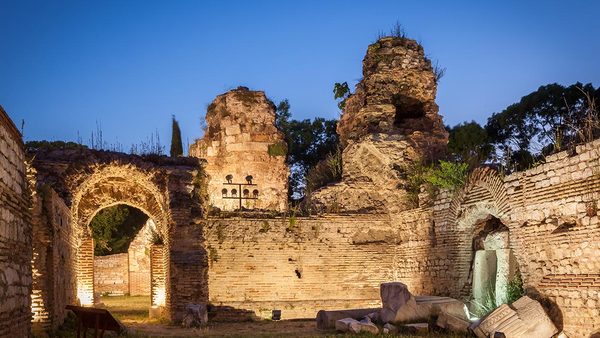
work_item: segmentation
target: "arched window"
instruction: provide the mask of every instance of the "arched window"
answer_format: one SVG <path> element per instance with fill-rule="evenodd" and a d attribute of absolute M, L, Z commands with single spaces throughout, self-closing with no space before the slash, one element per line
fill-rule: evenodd
<path fill-rule="evenodd" d="M 222 197 L 226 197 L 228 192 L 228 190 L 226 189 L 222 189 Z"/>
<path fill-rule="evenodd" d="M 243 196 L 245 197 L 249 197 L 249 191 L 248 189 L 244 189 L 243 192 Z"/>
<path fill-rule="evenodd" d="M 232 189 L 231 191 L 231 195 L 234 197 L 237 197 L 237 189 Z"/>
<path fill-rule="evenodd" d="M 258 198 L 259 192 L 256 188 L 254 191 L 253 189 L 253 196 L 254 198 Z"/>

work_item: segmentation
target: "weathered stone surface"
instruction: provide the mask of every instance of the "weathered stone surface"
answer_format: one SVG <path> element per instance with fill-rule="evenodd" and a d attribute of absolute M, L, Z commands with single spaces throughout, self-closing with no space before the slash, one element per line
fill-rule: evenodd
<path fill-rule="evenodd" d="M 495 290 L 496 264 L 497 264 L 496 251 L 492 250 L 477 250 L 475 254 L 473 266 L 473 272 L 472 293 L 474 301 L 480 304 L 484 304 L 486 297 L 493 294 Z"/>
<path fill-rule="evenodd" d="M 387 323 L 383 325 L 382 333 L 387 334 L 394 334 L 398 332 L 398 328 L 394 325 L 389 323 Z"/>
<path fill-rule="evenodd" d="M 530 337 L 549 338 L 559 332 L 544 310 L 540 303 L 526 296 L 524 296 L 510 305 L 503 304 L 483 319 L 474 330 L 478 337 L 484 338 L 494 334 L 496 332 L 502 332 L 507 338 Z"/>
<path fill-rule="evenodd" d="M 206 325 L 208 322 L 208 312 L 206 304 L 191 304 L 186 307 L 186 314 L 182 321 L 182 326 L 187 328 L 192 327 L 198 327 Z"/>
<path fill-rule="evenodd" d="M 287 181 L 289 170 L 284 162 L 287 148 L 283 134 L 275 127 L 275 106 L 262 91 L 252 91 L 244 87 L 240 87 L 218 96 L 209 106 L 205 116 L 208 127 L 203 138 L 198 140 L 190 146 L 189 155 L 207 160 L 206 171 L 209 175 L 208 190 L 210 205 L 223 210 L 239 210 L 239 200 L 232 197 L 254 197 L 256 192 L 257 199 L 247 199 L 242 202 L 242 208 L 263 209 L 283 211 L 287 206 Z M 225 185 L 227 175 L 232 175 L 232 183 L 246 183 L 246 177 L 250 175 L 254 186 Z"/>
<path fill-rule="evenodd" d="M 546 313 L 544 309 L 539 302 L 532 299 L 527 296 L 524 296 L 519 299 L 510 305 L 516 310 L 517 314 L 523 321 L 528 328 L 526 334 L 528 337 L 541 337 L 539 338 L 551 337 L 559 331 L 557 329 Z"/>
<path fill-rule="evenodd" d="M 354 323 L 358 323 L 358 320 L 357 320 L 353 318 L 342 318 L 344 319 L 339 319 L 335 321 L 335 328 L 337 331 L 344 332 L 349 332 L 350 330 L 350 325 Z"/>
<path fill-rule="evenodd" d="M 317 313 L 316 320 L 317 328 L 321 330 L 326 330 L 335 328 L 336 321 L 345 318 L 360 319 L 370 315 L 374 313 L 377 314 L 380 309 L 371 308 L 366 309 L 337 310 L 329 311 L 321 310 Z"/>
<path fill-rule="evenodd" d="M 6 113 L 0 105 L 0 253 L 0 337 L 27 337 L 31 335 L 32 264 L 32 229 L 31 214 L 29 209 L 31 202 L 26 179 L 25 159 L 22 139 L 20 134 Z"/>
<path fill-rule="evenodd" d="M 416 207 L 414 198 L 408 198 L 406 191 L 406 173 L 416 163 L 435 160 L 444 154 L 448 138 L 435 101 L 436 82 L 431 63 L 425 56 L 422 47 L 413 40 L 402 38 L 384 38 L 369 46 L 363 62 L 363 78 L 356 87 L 356 92 L 347 99 L 345 109 L 338 124 L 337 130 L 343 146 L 343 177 L 341 182 L 315 192 L 313 198 L 321 208 L 330 209 L 334 206 L 337 210 L 349 212 L 389 212 L 394 213 Z"/>
<path fill-rule="evenodd" d="M 455 333 L 467 333 L 470 325 L 470 322 L 462 318 L 456 317 L 452 315 L 445 312 L 443 312 L 438 315 L 436 322 L 436 325 L 439 327 Z"/>
<path fill-rule="evenodd" d="M 380 294 L 382 302 L 382 308 L 380 316 L 381 321 L 385 323 L 397 321 L 397 314 L 400 309 L 408 307 L 416 307 L 416 301 L 405 284 L 398 282 L 390 282 L 388 283 L 382 283 L 380 287 Z"/>
<path fill-rule="evenodd" d="M 367 318 L 365 318 L 357 322 L 351 322 L 349 325 L 349 332 L 357 334 L 361 333 L 366 332 L 366 333 L 375 334 L 375 335 L 379 333 L 379 328 L 374 324 Z"/>

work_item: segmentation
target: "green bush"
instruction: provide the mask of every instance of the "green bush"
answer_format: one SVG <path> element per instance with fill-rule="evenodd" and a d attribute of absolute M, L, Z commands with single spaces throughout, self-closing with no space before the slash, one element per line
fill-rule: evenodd
<path fill-rule="evenodd" d="M 325 159 L 321 161 L 314 167 L 309 170 L 306 177 L 306 192 L 309 194 L 314 191 L 331 183 L 340 181 L 342 177 L 342 150 L 338 147 L 335 152 L 328 155 Z"/>
<path fill-rule="evenodd" d="M 268 154 L 273 157 L 278 156 L 286 156 L 287 152 L 287 147 L 285 143 L 283 142 L 277 142 L 279 143 L 275 143 L 268 146 Z"/>
<path fill-rule="evenodd" d="M 523 287 L 523 281 L 519 270 L 515 275 L 509 282 L 507 286 L 507 293 L 506 297 L 507 303 L 511 303 L 517 300 L 522 297 L 525 293 Z"/>
<path fill-rule="evenodd" d="M 469 170 L 469 165 L 466 163 L 457 163 L 440 160 L 439 163 L 439 167 L 430 168 L 425 174 L 424 181 L 435 187 L 442 189 L 446 189 L 451 191 L 455 191 L 461 188 L 465 184 Z"/>

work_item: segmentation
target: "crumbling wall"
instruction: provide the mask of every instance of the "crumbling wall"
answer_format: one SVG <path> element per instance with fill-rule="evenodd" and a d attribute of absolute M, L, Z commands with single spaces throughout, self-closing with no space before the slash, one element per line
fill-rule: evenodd
<path fill-rule="evenodd" d="M 118 254 L 115 254 L 103 256 L 94 256 L 94 292 L 100 294 L 124 295 L 129 293 L 130 284 L 129 277 L 129 264 L 128 253 L 122 253 Z"/>
<path fill-rule="evenodd" d="M 445 154 L 448 137 L 435 101 L 437 82 L 436 75 L 430 61 L 425 55 L 422 46 L 412 39 L 389 37 L 378 40 L 369 46 L 363 62 L 363 79 L 357 84 L 355 93 L 348 98 L 337 128 L 343 148 L 343 181 L 315 192 L 313 198 L 316 203 L 326 210 L 339 210 L 349 212 L 396 213 L 415 208 L 415 202 L 407 192 L 407 173 L 414 165 L 436 161 Z"/>
<path fill-rule="evenodd" d="M 128 250 L 129 270 L 129 292 L 132 296 L 139 295 L 150 295 L 150 249 L 152 236 L 152 232 L 156 233 L 156 224 L 149 218 L 146 223 L 138 233 L 131 243 Z"/>
<path fill-rule="evenodd" d="M 54 189 L 69 209 L 77 246 L 77 254 L 74 260 L 76 276 L 77 302 L 87 306 L 93 305 L 99 293 L 94 293 L 94 274 L 93 243 L 88 225 L 97 211 L 116 204 L 127 204 L 142 210 L 156 222 L 157 230 L 164 244 L 163 265 L 164 285 L 160 285 L 162 296 L 161 303 L 155 305 L 163 307 L 165 316 L 176 322 L 182 320 L 187 304 L 205 302 L 207 298 L 207 270 L 206 253 L 202 245 L 202 234 L 200 222 L 205 213 L 204 177 L 200 160 L 192 158 L 171 158 L 156 156 L 143 157 L 112 152 L 91 150 L 82 147 L 74 149 L 39 149 L 31 154 L 33 158 L 34 179 L 38 188 L 47 185 Z"/>
<path fill-rule="evenodd" d="M 207 160 L 206 171 L 209 176 L 208 193 L 210 204 L 222 210 L 235 210 L 240 208 L 238 197 L 247 197 L 242 202 L 241 207 L 249 209 L 263 209 L 283 211 L 287 206 L 287 179 L 290 172 L 285 163 L 287 147 L 283 134 L 275 127 L 275 106 L 262 91 L 252 91 L 245 87 L 240 87 L 218 96 L 208 107 L 206 115 L 207 128 L 203 137 L 190 146 L 189 155 Z M 244 186 L 228 185 L 228 174 L 232 183 L 248 183 L 246 177 L 251 176 L 253 185 Z"/>
<path fill-rule="evenodd" d="M 29 210 L 30 198 L 26 177 L 24 148 L 20 134 L 4 110 L 0 106 L 0 336 L 28 337 L 31 333 L 31 300 L 32 278 L 31 264 L 32 256 L 32 234 L 31 215 Z"/>
<path fill-rule="evenodd" d="M 77 246 L 77 239 L 72 225 L 70 210 L 56 192 L 48 186 L 43 186 L 34 194 L 33 207 L 33 258 L 32 262 L 33 276 L 32 305 L 34 333 L 51 332 L 63 323 L 66 313 L 65 305 L 77 304 L 76 275 L 75 261 Z"/>

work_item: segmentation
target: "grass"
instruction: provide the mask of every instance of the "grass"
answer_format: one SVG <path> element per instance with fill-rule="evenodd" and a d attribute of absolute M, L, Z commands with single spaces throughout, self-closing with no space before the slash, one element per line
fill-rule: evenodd
<path fill-rule="evenodd" d="M 110 311 L 116 318 L 124 322 L 147 322 L 149 319 L 150 296 L 102 296 L 101 301 L 106 309 Z"/>

